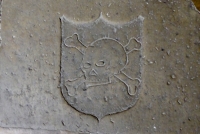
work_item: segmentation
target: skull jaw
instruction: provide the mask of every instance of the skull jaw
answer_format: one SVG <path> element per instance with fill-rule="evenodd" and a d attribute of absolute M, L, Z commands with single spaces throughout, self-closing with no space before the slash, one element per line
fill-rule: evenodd
<path fill-rule="evenodd" d="M 91 82 L 101 83 L 102 82 L 109 82 L 110 75 L 109 74 L 105 74 L 91 75 L 89 74 L 84 76 L 86 76 L 86 81 Z"/>

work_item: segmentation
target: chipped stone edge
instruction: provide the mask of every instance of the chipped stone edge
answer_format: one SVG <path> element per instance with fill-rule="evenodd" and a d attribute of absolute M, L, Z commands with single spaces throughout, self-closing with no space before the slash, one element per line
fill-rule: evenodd
<path fill-rule="evenodd" d="M 192 0 L 191 0 L 192 6 L 192 8 L 200 14 L 200 9 L 199 11 Z"/>
<path fill-rule="evenodd" d="M 97 22 L 101 20 L 106 23 L 112 25 L 126 25 L 134 22 L 135 21 L 140 20 L 142 22 L 144 21 L 144 17 L 140 15 L 136 17 L 137 18 L 130 20 L 132 21 L 112 21 L 106 18 L 102 13 L 103 12 L 101 12 L 98 18 L 94 20 L 86 21 L 76 21 L 69 18 L 64 15 L 63 14 L 60 18 L 61 21 L 65 21 L 69 22 L 74 25 L 84 25 L 86 24 L 91 25 L 91 23 L 93 23 Z"/>

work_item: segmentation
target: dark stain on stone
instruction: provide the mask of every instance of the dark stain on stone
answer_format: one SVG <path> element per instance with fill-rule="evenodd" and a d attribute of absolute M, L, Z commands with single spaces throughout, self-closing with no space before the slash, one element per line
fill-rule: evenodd
<path fill-rule="evenodd" d="M 192 0 L 197 9 L 200 10 L 200 1 L 198 0 Z"/>

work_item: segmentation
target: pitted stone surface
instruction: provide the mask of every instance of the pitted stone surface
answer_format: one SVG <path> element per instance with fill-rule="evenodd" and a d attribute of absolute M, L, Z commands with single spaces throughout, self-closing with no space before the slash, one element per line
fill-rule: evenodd
<path fill-rule="evenodd" d="M 24 132 L 31 133 L 27 128 L 33 129 L 39 133 L 36 129 L 55 130 L 66 130 L 77 133 L 97 133 L 102 134 L 123 133 L 127 134 L 144 133 L 198 133 L 200 130 L 200 117 L 199 113 L 200 107 L 199 101 L 200 87 L 199 78 L 200 70 L 199 66 L 200 48 L 199 27 L 200 29 L 200 15 L 194 7 L 192 1 L 172 0 L 108 0 L 104 1 L 100 0 L 16 0 L 4 0 L 2 8 L 2 45 L 0 51 L 0 126 L 8 128 L 25 128 Z M 105 19 L 115 25 L 125 24 L 134 20 L 141 15 L 144 19 L 141 37 L 136 35 L 128 36 L 126 40 L 116 40 L 125 45 L 132 36 L 143 42 L 135 45 L 128 45 L 125 50 L 126 53 L 133 49 L 142 47 L 142 52 L 141 63 L 141 84 L 139 96 L 136 105 L 128 110 L 114 114 L 105 116 L 98 122 L 96 118 L 92 116 L 78 111 L 70 106 L 66 101 L 62 94 L 60 85 L 61 51 L 62 38 L 61 23 L 59 18 L 63 15 L 74 24 L 90 24 L 99 18 L 101 12 Z M 86 45 L 89 45 L 100 38 L 95 35 L 91 38 L 87 38 L 88 42 L 84 42 L 83 38 L 80 33 L 76 35 L 72 26 L 67 32 L 74 31 L 63 38 L 72 37 L 66 43 L 72 41 L 79 36 L 79 41 Z M 127 68 L 125 73 L 136 78 L 138 70 L 137 66 L 136 68 Z M 95 62 L 96 66 L 104 66 L 104 61 Z M 68 48 L 74 51 L 78 51 L 85 52 L 82 49 Z M 80 52 L 73 56 L 84 56 Z M 78 73 L 71 71 L 70 77 Z M 115 39 L 113 35 L 105 36 Z M 91 74 L 95 75 L 98 72 L 92 71 Z M 132 55 L 130 51 L 131 57 L 135 57 L 139 54 Z M 129 40 L 134 44 L 137 40 Z M 126 39 L 123 33 L 121 39 Z M 88 61 L 87 56 L 83 58 Z M 83 63 L 84 59 L 78 62 Z M 74 66 L 69 66 L 73 70 Z M 136 61 L 131 59 L 128 61 Z"/>

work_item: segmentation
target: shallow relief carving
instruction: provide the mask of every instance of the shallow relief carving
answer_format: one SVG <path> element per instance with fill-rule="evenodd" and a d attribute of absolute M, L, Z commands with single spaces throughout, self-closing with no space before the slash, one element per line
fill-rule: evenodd
<path fill-rule="evenodd" d="M 105 116 L 108 115 L 122 112 L 134 106 L 138 100 L 140 87 L 141 87 L 141 72 L 142 68 L 141 64 L 142 52 L 142 31 L 143 17 L 140 16 L 134 20 L 127 23 L 121 23 L 109 22 L 101 15 L 98 19 L 92 22 L 84 23 L 79 23 L 68 20 L 65 16 L 61 17 L 62 27 L 61 63 L 61 88 L 63 96 L 68 103 L 71 106 L 80 112 L 94 116 L 99 120 Z"/>

